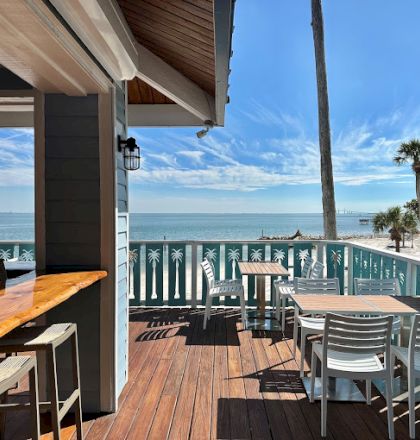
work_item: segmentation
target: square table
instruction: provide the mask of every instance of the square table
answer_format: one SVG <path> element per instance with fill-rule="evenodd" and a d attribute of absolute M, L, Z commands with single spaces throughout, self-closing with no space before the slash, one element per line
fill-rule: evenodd
<path fill-rule="evenodd" d="M 390 315 L 407 316 L 412 317 L 416 314 L 416 310 L 396 297 L 387 295 L 340 295 L 294 294 L 293 299 L 295 302 L 295 319 L 298 319 L 299 311 L 303 314 L 324 314 L 326 313 L 372 315 Z M 365 402 L 365 398 L 353 381 L 339 378 L 341 379 L 330 380 L 328 386 L 328 399 L 338 401 L 348 401 Z M 394 399 L 398 401 L 398 395 L 402 401 L 404 381 L 400 379 L 395 381 L 394 386 Z M 319 399 L 321 388 L 320 379 L 316 377 L 315 386 L 315 399 Z M 310 395 L 310 379 L 306 377 L 302 379 L 305 388 L 308 395 Z M 379 391 L 383 394 L 383 381 L 375 381 L 374 382 Z"/>
<path fill-rule="evenodd" d="M 265 300 L 265 276 L 278 276 L 282 277 L 289 276 L 289 271 L 277 262 L 254 262 L 238 261 L 238 267 L 242 275 L 256 276 L 257 286 L 257 313 L 253 316 L 248 314 L 247 325 L 246 324 L 247 329 L 276 331 L 280 329 L 280 323 L 273 317 L 271 313 L 267 315 L 265 311 Z"/>

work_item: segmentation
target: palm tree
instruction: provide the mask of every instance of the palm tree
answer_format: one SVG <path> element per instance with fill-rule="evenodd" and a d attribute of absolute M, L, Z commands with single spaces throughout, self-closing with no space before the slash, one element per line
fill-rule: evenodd
<path fill-rule="evenodd" d="M 182 249 L 172 249 L 171 257 L 173 262 L 175 262 L 176 267 L 175 278 L 175 286 L 174 299 L 178 299 L 180 298 L 179 287 L 179 265 L 183 258 L 183 254 Z"/>
<path fill-rule="evenodd" d="M 416 194 L 418 206 L 417 214 L 420 219 L 420 207 L 419 209 L 420 201 L 420 139 L 412 139 L 411 141 L 405 142 L 400 145 L 394 158 L 394 162 L 399 165 L 411 162 L 412 169 L 415 174 L 416 180 Z"/>
<path fill-rule="evenodd" d="M 331 259 L 333 263 L 334 267 L 334 278 L 338 277 L 337 276 L 338 270 L 338 266 L 341 265 L 342 257 L 342 255 L 340 251 L 337 251 L 333 250 L 331 254 Z"/>
<path fill-rule="evenodd" d="M 403 222 L 405 230 L 406 230 L 410 233 L 411 237 L 411 248 L 413 248 L 414 234 L 417 232 L 418 220 L 417 214 L 411 210 L 407 210 L 403 215 Z"/>
<path fill-rule="evenodd" d="M 216 262 L 217 254 L 216 249 L 213 248 L 213 249 L 206 248 L 205 255 L 205 256 L 210 262 L 214 264 L 215 260 Z"/>
<path fill-rule="evenodd" d="M 324 42 L 323 16 L 321 0 L 311 0 L 312 10 L 312 26 L 315 52 L 318 104 L 319 139 L 320 151 L 322 195 L 324 226 L 324 234 L 326 239 L 334 240 L 337 238 L 335 201 L 333 171 L 331 152 L 331 138 L 329 116 L 329 107 Z"/>
<path fill-rule="evenodd" d="M 156 266 L 160 259 L 160 250 L 158 249 L 150 249 L 148 255 L 148 259 L 149 263 L 152 263 L 152 292 L 151 299 L 157 299 L 157 295 L 156 288 L 157 281 Z"/>
<path fill-rule="evenodd" d="M 29 261 L 33 261 L 34 259 L 33 250 L 31 250 L 23 249 L 21 254 L 19 258 L 19 260 L 28 262 Z"/>
<path fill-rule="evenodd" d="M 9 249 L 0 249 L 0 260 L 4 260 L 5 261 L 9 260 L 11 257 L 11 250 Z"/>
<path fill-rule="evenodd" d="M 236 248 L 231 248 L 233 249 L 229 249 L 228 254 L 228 261 L 231 261 L 232 267 L 232 279 L 235 280 L 236 280 L 236 264 L 240 257 L 240 250 Z"/>
<path fill-rule="evenodd" d="M 404 222 L 402 210 L 397 206 L 390 208 L 385 212 L 380 212 L 376 214 L 373 218 L 373 228 L 375 233 L 382 232 L 389 227 L 389 231 L 391 240 L 395 241 L 395 248 L 396 252 L 400 252 L 400 245 L 402 238 L 402 234 L 404 229 Z"/>
<path fill-rule="evenodd" d="M 300 261 L 301 265 L 301 269 L 302 269 L 305 261 L 309 255 L 309 253 L 308 249 L 300 249 L 298 253 L 298 257 Z"/>
<path fill-rule="evenodd" d="M 251 249 L 251 255 L 250 253 L 251 261 L 255 262 L 259 262 L 262 261 L 262 249 Z"/>
<path fill-rule="evenodd" d="M 282 263 L 285 257 L 285 253 L 283 249 L 277 249 L 274 251 L 273 260 L 277 262 Z"/>

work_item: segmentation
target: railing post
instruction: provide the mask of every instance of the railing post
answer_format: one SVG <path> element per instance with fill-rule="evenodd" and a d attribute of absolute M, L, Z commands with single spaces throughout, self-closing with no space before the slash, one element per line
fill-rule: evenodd
<path fill-rule="evenodd" d="M 191 308 L 196 308 L 197 304 L 197 243 L 192 243 L 191 264 L 191 275 L 192 279 L 191 290 Z"/>
<path fill-rule="evenodd" d="M 321 242 L 318 242 L 317 247 L 317 261 L 325 265 L 325 262 L 324 257 L 326 248 L 326 244 Z M 326 271 L 326 265 L 324 271 L 324 272 Z M 326 276 L 326 274 L 324 273 L 323 276 Z"/>
<path fill-rule="evenodd" d="M 348 248 L 347 256 L 348 254 L 348 259 L 347 264 L 348 262 L 347 279 L 347 283 L 348 293 L 349 295 L 353 294 L 353 247 L 351 244 L 347 244 L 347 250 Z"/>
<path fill-rule="evenodd" d="M 417 266 L 414 264 L 408 261 L 407 266 L 407 273 L 406 275 L 407 279 L 406 290 L 406 294 L 408 294 L 411 296 L 415 296 L 416 294 L 416 284 Z"/>

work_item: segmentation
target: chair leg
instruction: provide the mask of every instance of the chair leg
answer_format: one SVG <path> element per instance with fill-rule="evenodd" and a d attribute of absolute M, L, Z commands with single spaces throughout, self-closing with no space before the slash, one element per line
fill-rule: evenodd
<path fill-rule="evenodd" d="M 371 405 L 371 381 L 372 380 L 368 379 L 366 381 L 366 400 L 368 405 Z"/>
<path fill-rule="evenodd" d="M 298 336 L 298 315 L 297 308 L 295 308 L 294 324 L 293 335 L 293 356 L 296 357 L 296 352 Z"/>
<path fill-rule="evenodd" d="M 49 380 L 50 392 L 51 408 L 50 406 L 53 434 L 54 440 L 60 440 L 60 430 L 59 409 L 58 386 L 57 380 L 56 363 L 56 358 L 55 349 L 51 347 L 47 351 L 47 364 Z"/>
<path fill-rule="evenodd" d="M 40 437 L 40 427 L 39 410 L 38 387 L 38 382 L 37 367 L 35 362 L 34 367 L 30 370 L 29 375 L 29 384 L 30 398 L 31 420 L 31 424 L 32 436 L 33 440 L 38 440 Z"/>
<path fill-rule="evenodd" d="M 410 368 L 409 367 L 408 376 L 408 387 L 409 393 L 408 397 L 409 417 L 409 427 L 410 439 L 415 439 L 415 404 L 416 406 L 415 397 L 415 377 Z"/>
<path fill-rule="evenodd" d="M 211 311 L 212 297 L 208 294 L 207 294 L 205 310 L 203 325 L 203 330 L 206 330 L 207 324 L 207 322 L 210 318 Z"/>
<path fill-rule="evenodd" d="M 6 416 L 6 411 L 4 410 L 2 411 L 0 411 L 0 440 L 6 439 L 5 438 Z M 6 392 L 0 395 L 0 404 L 4 404 L 7 403 L 7 390 Z"/>
<path fill-rule="evenodd" d="M 305 330 L 301 327 L 301 350 L 300 357 L 301 355 L 300 366 L 300 377 L 303 378 L 304 376 L 304 369 L 305 357 L 306 345 L 306 341 L 307 335 Z"/>
<path fill-rule="evenodd" d="M 386 381 L 385 379 L 386 385 L 386 397 L 387 409 L 388 431 L 389 439 L 394 440 L 394 433 L 393 412 L 393 408 L 392 387 L 392 383 L 391 374 L 387 374 Z"/>
<path fill-rule="evenodd" d="M 245 329 L 246 323 L 246 311 L 245 302 L 244 293 L 243 290 L 240 296 L 241 315 L 242 323 L 244 329 Z"/>
<path fill-rule="evenodd" d="M 285 331 L 286 323 L 286 305 L 287 299 L 285 295 L 283 295 L 281 299 L 282 305 L 281 303 L 282 311 L 282 330 Z"/>
<path fill-rule="evenodd" d="M 77 400 L 75 404 L 75 420 L 78 440 L 83 440 L 82 415 L 81 397 L 80 380 L 79 358 L 78 349 L 78 342 L 77 331 L 75 331 L 71 337 L 72 353 L 72 362 L 73 388 L 79 390 L 79 395 Z"/>
<path fill-rule="evenodd" d="M 326 437 L 327 433 L 327 385 L 328 377 L 322 371 L 321 378 L 321 437 Z"/>
<path fill-rule="evenodd" d="M 315 350 L 312 350 L 311 361 L 311 370 L 310 391 L 310 402 L 313 403 L 315 402 L 315 395 L 314 397 L 315 389 L 316 370 L 317 368 L 317 357 L 314 351 Z"/>

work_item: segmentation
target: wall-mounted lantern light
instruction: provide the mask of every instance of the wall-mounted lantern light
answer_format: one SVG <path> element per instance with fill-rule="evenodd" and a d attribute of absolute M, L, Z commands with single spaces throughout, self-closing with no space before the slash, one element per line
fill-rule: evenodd
<path fill-rule="evenodd" d="M 136 141 L 132 136 L 126 140 L 122 140 L 120 136 L 118 136 L 118 151 L 122 152 L 123 154 L 124 168 L 127 170 L 136 170 L 140 168 L 140 148 L 137 146 Z"/>

